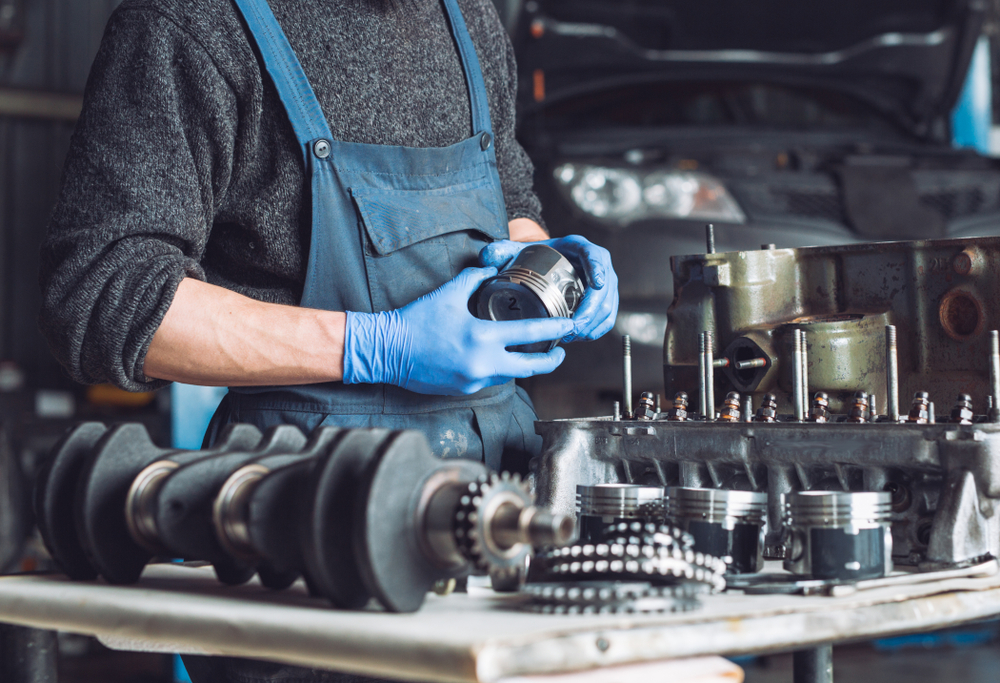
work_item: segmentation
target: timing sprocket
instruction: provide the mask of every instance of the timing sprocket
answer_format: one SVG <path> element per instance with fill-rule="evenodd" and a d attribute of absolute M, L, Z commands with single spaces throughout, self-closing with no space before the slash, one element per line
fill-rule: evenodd
<path fill-rule="evenodd" d="M 501 574 L 520 571 L 525 565 L 525 559 L 532 547 L 525 543 L 506 544 L 495 536 L 491 526 L 496 516 L 504 513 L 506 506 L 518 511 L 531 506 L 533 499 L 518 475 L 505 472 L 501 475 L 493 474 L 485 475 L 468 484 L 467 490 L 460 496 L 454 519 L 454 532 L 456 543 L 462 555 L 480 572 L 490 571 Z"/>

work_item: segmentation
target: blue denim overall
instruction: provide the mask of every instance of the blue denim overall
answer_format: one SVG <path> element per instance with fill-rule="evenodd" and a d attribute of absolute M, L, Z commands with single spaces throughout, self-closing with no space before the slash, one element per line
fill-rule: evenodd
<path fill-rule="evenodd" d="M 486 89 L 477 56 L 456 0 L 442 0 L 465 73 L 471 107 L 472 137 L 444 148 L 414 148 L 335 141 L 319 104 L 292 49 L 265 0 L 236 0 L 288 115 L 303 156 L 312 210 L 311 239 L 302 306 L 326 310 L 376 312 L 397 309 L 437 288 L 466 267 L 477 265 L 478 252 L 489 242 L 508 237 L 506 212 L 498 173 Z M 499 470 L 503 452 L 511 459 L 504 466 L 524 467 L 526 457 L 538 452 L 540 440 L 533 432 L 534 410 L 523 391 L 510 382 L 464 398 L 421 395 L 390 385 L 346 385 L 339 383 L 300 386 L 232 388 L 214 417 L 205 441 L 211 441 L 225 423 L 247 422 L 263 428 L 282 423 L 296 424 L 307 430 L 326 424 L 348 427 L 379 427 L 423 430 L 437 456 L 475 459 Z"/>

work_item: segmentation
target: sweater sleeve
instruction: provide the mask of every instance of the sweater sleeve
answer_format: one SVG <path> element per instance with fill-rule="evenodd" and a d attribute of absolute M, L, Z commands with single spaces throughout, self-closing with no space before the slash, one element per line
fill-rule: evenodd
<path fill-rule="evenodd" d="M 518 88 L 518 79 L 516 62 L 512 45 L 508 35 L 503 31 L 504 51 L 507 81 L 505 90 L 501 98 L 501 110 L 496 118 L 497 152 L 498 171 L 500 178 L 506 206 L 508 220 L 519 218 L 528 218 L 537 222 L 544 227 L 541 204 L 533 189 L 534 179 L 534 167 L 529 157 L 515 137 L 516 129 L 516 99 Z"/>
<path fill-rule="evenodd" d="M 109 23 L 86 88 L 83 111 L 70 145 L 60 196 L 42 246 L 40 276 L 43 298 L 39 326 L 58 360 L 77 381 L 88 383 L 110 382 L 130 391 L 150 390 L 166 383 L 145 377 L 142 366 L 150 343 L 183 277 L 206 278 L 200 263 L 217 206 L 222 202 L 231 176 L 237 117 L 236 97 L 206 52 L 175 23 L 151 9 L 119 9 Z"/>

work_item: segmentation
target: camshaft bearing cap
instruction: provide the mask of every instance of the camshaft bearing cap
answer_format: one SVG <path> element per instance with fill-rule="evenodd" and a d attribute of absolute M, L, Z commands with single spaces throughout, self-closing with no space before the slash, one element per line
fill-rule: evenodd
<path fill-rule="evenodd" d="M 545 245 L 534 244 L 524 248 L 504 270 L 484 283 L 473 298 L 473 310 L 476 316 L 485 320 L 503 321 L 555 317 L 572 317 L 584 294 L 584 284 L 573 265 L 559 252 Z M 528 352 L 547 352 L 557 345 L 558 339 L 513 347 L 513 351 Z"/>

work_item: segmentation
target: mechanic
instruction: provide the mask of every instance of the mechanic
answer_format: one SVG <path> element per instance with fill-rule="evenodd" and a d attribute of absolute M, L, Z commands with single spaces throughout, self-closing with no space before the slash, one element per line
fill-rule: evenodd
<path fill-rule="evenodd" d="M 296 424 L 308 431 L 321 424 L 421 429 L 441 457 L 466 457 L 520 470 L 539 446 L 530 399 L 512 380 L 552 371 L 565 357 L 562 348 L 535 354 L 511 353 L 505 347 L 551 339 L 592 340 L 611 329 L 618 306 L 617 279 L 606 251 L 577 236 L 549 240 L 541 225 L 530 162 L 514 138 L 516 71 L 510 42 L 488 0 L 127 0 L 110 20 L 85 93 L 84 108 L 72 141 L 61 194 L 43 246 L 41 328 L 61 363 L 81 383 L 110 382 L 132 391 L 156 389 L 171 381 L 231 387 L 205 438 L 209 443 L 226 423 Z M 534 240 L 545 240 L 584 271 L 588 290 L 574 318 L 489 323 L 472 317 L 467 302 L 482 282 Z M 229 674 L 247 682 L 279 675 L 296 680 L 317 676 L 277 665 L 230 662 Z"/>

